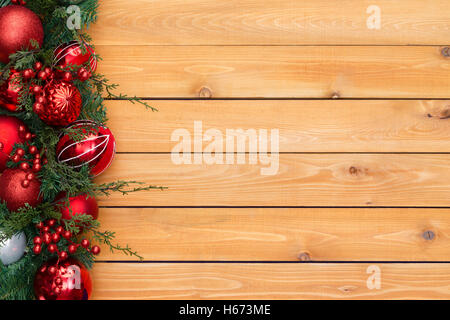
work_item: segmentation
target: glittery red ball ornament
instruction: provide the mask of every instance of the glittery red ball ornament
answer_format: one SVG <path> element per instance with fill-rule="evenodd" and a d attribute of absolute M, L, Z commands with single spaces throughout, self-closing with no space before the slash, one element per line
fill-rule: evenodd
<path fill-rule="evenodd" d="M 69 197 L 67 204 L 66 199 L 66 194 L 61 194 L 57 196 L 57 209 L 62 213 L 62 219 L 68 220 L 81 214 L 91 215 L 95 221 L 98 217 L 99 210 L 97 202 L 94 197 L 88 197 L 87 193 L 74 197 Z"/>
<path fill-rule="evenodd" d="M 42 198 L 40 195 L 40 191 L 41 183 L 38 179 L 28 180 L 27 175 L 32 171 L 24 171 L 18 168 L 13 169 L 6 169 L 0 177 L 0 201 L 5 201 L 7 206 L 10 211 L 16 211 L 20 208 L 24 207 L 27 202 L 32 208 L 38 205 L 42 202 Z M 28 183 L 24 185 L 23 181 L 28 181 Z"/>
<path fill-rule="evenodd" d="M 15 144 L 25 143 L 25 132 L 29 132 L 26 126 L 22 121 L 15 117 L 11 116 L 0 115 L 0 173 L 6 169 L 6 165 L 9 159 L 8 157 L 13 150 Z M 21 126 L 26 130 L 21 133 L 19 129 Z M 0 183 L 0 190 L 2 186 Z"/>
<path fill-rule="evenodd" d="M 72 41 L 62 45 L 57 48 L 54 53 L 56 65 L 65 68 L 70 65 L 77 66 L 81 66 L 89 62 L 90 67 L 89 71 L 94 72 L 97 67 L 97 61 L 94 50 L 90 46 L 85 43 L 84 45 L 85 49 L 83 55 L 83 44 L 77 41 Z"/>
<path fill-rule="evenodd" d="M 85 165 L 89 165 L 91 169 L 91 174 L 97 176 L 106 170 L 111 164 L 115 154 L 116 146 L 115 139 L 112 133 L 107 127 L 97 124 L 92 121 L 83 120 L 76 122 L 68 128 L 77 129 L 87 134 L 81 141 L 75 141 L 67 134 L 62 136 L 56 148 L 57 161 L 65 164 L 75 169 L 80 168 Z"/>
<path fill-rule="evenodd" d="M 74 122 L 80 116 L 82 105 L 82 98 L 80 93 L 76 86 L 71 83 L 60 81 L 53 82 L 53 81 L 45 85 L 43 96 L 45 100 L 41 107 L 37 108 L 35 106 L 34 110 L 41 119 L 43 121 L 47 124 L 53 126 L 66 126 Z"/>
<path fill-rule="evenodd" d="M 39 268 L 35 276 L 34 285 L 35 297 L 40 300 L 89 300 L 92 292 L 92 281 L 88 270 L 78 261 L 74 259 L 68 259 L 59 263 L 55 260 L 49 261 Z"/>
<path fill-rule="evenodd" d="M 9 111 L 13 112 L 17 111 L 17 103 L 18 105 L 19 94 L 23 87 L 21 78 L 20 73 L 12 69 L 10 71 L 10 75 L 8 79 L 0 88 L 0 107 L 1 107 Z"/>
<path fill-rule="evenodd" d="M 32 11 L 23 6 L 14 5 L 10 5 L 0 8 L 0 62 L 5 64 L 9 62 L 9 55 L 10 55 L 24 48 L 31 49 L 31 45 L 30 40 L 35 40 L 41 47 L 43 43 L 44 33 L 42 24 L 40 18 Z"/>

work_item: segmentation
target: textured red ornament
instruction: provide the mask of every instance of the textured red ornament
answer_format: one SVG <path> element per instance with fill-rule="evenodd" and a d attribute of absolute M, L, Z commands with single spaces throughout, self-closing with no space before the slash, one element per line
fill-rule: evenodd
<path fill-rule="evenodd" d="M 40 18 L 35 13 L 23 6 L 10 5 L 0 9 L 0 62 L 5 64 L 9 62 L 9 55 L 14 53 L 23 48 L 30 48 L 30 40 L 33 39 L 38 42 L 42 47 L 44 35 L 43 28 Z"/>
<path fill-rule="evenodd" d="M 62 215 L 62 219 L 68 220 L 78 215 L 83 214 L 87 214 L 92 216 L 95 221 L 98 217 L 99 210 L 97 202 L 94 197 L 88 197 L 87 193 L 74 197 L 69 197 L 69 204 L 66 203 L 66 194 L 60 194 L 57 198 L 57 207 Z"/>
<path fill-rule="evenodd" d="M 0 143 L 2 147 L 0 151 L 0 173 L 6 169 L 6 165 L 8 161 L 8 156 L 13 150 L 15 144 L 25 143 L 25 135 L 19 132 L 19 127 L 23 126 L 27 133 L 28 131 L 25 124 L 20 120 L 14 117 L 10 116 L 0 115 Z"/>
<path fill-rule="evenodd" d="M 17 168 L 15 169 L 6 169 L 0 177 L 0 200 L 5 201 L 7 206 L 10 211 L 16 211 L 20 208 L 24 207 L 27 202 L 30 206 L 34 207 L 38 205 L 42 202 L 42 197 L 39 196 L 41 183 L 38 179 L 29 180 L 25 179 L 31 171 L 24 171 Z M 30 183 L 25 188 L 22 182 L 26 180 Z"/>
<path fill-rule="evenodd" d="M 55 57 L 55 64 L 65 69 L 68 65 L 81 66 L 88 62 L 93 73 L 96 70 L 97 66 L 97 60 L 95 56 L 95 52 L 89 45 L 85 44 L 86 50 L 84 54 L 81 47 L 81 43 L 76 41 L 72 41 L 62 45 L 57 48 L 54 53 Z"/>
<path fill-rule="evenodd" d="M 40 300 L 89 300 L 92 292 L 92 281 L 89 272 L 81 263 L 74 259 L 70 259 L 59 263 L 55 260 L 49 261 L 39 268 L 35 276 L 34 287 L 36 298 Z"/>
<path fill-rule="evenodd" d="M 116 148 L 115 139 L 112 133 L 107 127 L 99 125 L 92 121 L 82 120 L 74 123 L 70 128 L 83 130 L 87 135 L 83 140 L 75 142 L 67 134 L 62 136 L 56 148 L 57 162 L 64 163 L 73 168 L 80 168 L 87 164 L 90 166 L 92 175 L 97 176 L 106 170 L 111 164 L 114 157 Z"/>
<path fill-rule="evenodd" d="M 80 93 L 76 86 L 71 83 L 60 81 L 52 82 L 54 81 L 48 83 L 44 89 L 44 93 L 43 96 L 46 101 L 40 109 L 33 109 L 45 123 L 52 126 L 66 126 L 74 122 L 80 116 L 82 105 L 82 98 Z"/>
<path fill-rule="evenodd" d="M 8 79 L 0 88 L 0 107 L 8 110 L 13 112 L 17 111 L 17 106 L 19 97 L 19 93 L 23 87 L 21 83 L 20 73 L 14 70 L 10 70 L 10 75 Z"/>

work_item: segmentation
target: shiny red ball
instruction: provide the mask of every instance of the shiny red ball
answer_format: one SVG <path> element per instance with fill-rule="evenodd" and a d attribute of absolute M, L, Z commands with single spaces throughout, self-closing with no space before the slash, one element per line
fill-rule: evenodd
<path fill-rule="evenodd" d="M 32 11 L 22 6 L 10 5 L 0 8 L 0 62 L 5 64 L 9 62 L 9 55 L 14 53 L 23 48 L 31 49 L 30 40 L 36 40 L 40 47 L 43 43 L 44 33 L 42 23 L 39 17 Z"/>
<path fill-rule="evenodd" d="M 99 210 L 98 205 L 96 199 L 92 197 L 88 197 L 86 193 L 75 197 L 69 197 L 68 203 L 66 203 L 66 194 L 61 194 L 56 197 L 57 205 L 57 209 L 61 212 L 62 218 L 68 220 L 81 214 L 91 215 L 95 221 L 98 217 Z"/>
<path fill-rule="evenodd" d="M 22 126 L 27 130 L 28 130 L 25 125 L 22 121 L 14 117 L 10 116 L 0 115 L 0 143 L 2 147 L 0 151 L 0 173 L 6 169 L 6 165 L 8 161 L 8 156 L 13 150 L 15 144 L 25 143 L 25 135 L 18 130 Z"/>
<path fill-rule="evenodd" d="M 81 66 L 88 63 L 91 69 L 90 71 L 94 72 L 97 68 L 97 61 L 94 50 L 88 45 L 84 43 L 85 51 L 83 55 L 82 43 L 75 41 L 70 42 L 62 45 L 57 48 L 54 53 L 55 57 L 55 63 L 62 68 L 65 68 L 71 65 L 74 66 Z"/>
<path fill-rule="evenodd" d="M 66 126 L 77 120 L 81 112 L 82 104 L 82 98 L 80 93 L 76 86 L 71 83 L 60 81 L 54 82 L 52 81 L 45 86 L 43 95 L 47 102 L 43 106 L 43 108 L 36 110 L 39 117 L 47 124 L 53 126 Z"/>
<path fill-rule="evenodd" d="M 18 168 L 13 169 L 6 169 L 0 177 L 0 200 L 5 201 L 7 206 L 10 211 L 17 211 L 18 209 L 23 207 L 28 203 L 31 207 L 35 207 L 42 202 L 42 198 L 40 195 L 41 182 L 36 179 L 29 181 L 29 185 L 25 188 L 21 183 L 26 180 L 27 173 Z"/>
<path fill-rule="evenodd" d="M 89 272 L 81 263 L 74 259 L 68 259 L 57 264 L 56 260 L 52 260 L 43 265 L 36 274 L 34 284 L 34 290 L 37 299 L 48 300 L 89 300 L 92 292 L 92 281 Z M 53 272 L 48 272 L 54 268 Z"/>
<path fill-rule="evenodd" d="M 86 137 L 82 140 L 76 142 L 67 134 L 60 137 L 60 140 L 56 148 L 57 160 L 58 162 L 63 163 L 75 169 L 80 168 L 85 165 L 90 165 L 92 176 L 98 176 L 110 166 L 115 155 L 116 147 L 115 139 L 112 133 L 107 127 L 99 125 L 91 121 L 84 120 L 75 122 L 70 128 L 79 130 L 86 133 Z"/>

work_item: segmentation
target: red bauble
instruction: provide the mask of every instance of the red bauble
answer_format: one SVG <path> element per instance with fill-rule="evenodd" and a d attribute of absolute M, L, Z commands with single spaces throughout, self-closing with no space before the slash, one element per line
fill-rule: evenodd
<path fill-rule="evenodd" d="M 44 35 L 43 27 L 40 19 L 35 13 L 23 6 L 11 5 L 0 9 L 0 62 L 5 64 L 9 62 L 9 55 L 10 55 L 24 48 L 31 49 L 30 40 L 34 39 L 42 47 Z"/>
<path fill-rule="evenodd" d="M 70 128 L 82 130 L 88 134 L 83 140 L 75 142 L 67 134 L 62 136 L 56 148 L 57 160 L 58 162 L 63 163 L 73 168 L 80 168 L 85 165 L 89 165 L 91 169 L 91 174 L 97 176 L 106 170 L 110 165 L 114 157 L 116 148 L 115 139 L 112 133 L 107 127 L 99 125 L 92 121 L 82 120 L 74 123 Z"/>
<path fill-rule="evenodd" d="M 17 118 L 10 116 L 0 115 L 0 145 L 2 146 L 0 152 L 0 173 L 4 171 L 9 158 L 8 157 L 13 150 L 15 144 L 20 144 L 25 142 L 25 134 L 19 132 L 19 127 L 22 126 L 25 128 L 25 132 L 28 132 L 28 130 L 23 122 Z M 1 183 L 0 187 L 2 187 Z"/>
<path fill-rule="evenodd" d="M 82 43 L 75 41 L 70 42 L 62 45 L 57 48 L 54 53 L 55 57 L 55 64 L 61 67 L 65 68 L 70 65 L 77 66 L 81 66 L 89 62 L 91 70 L 88 71 L 94 72 L 97 67 L 97 61 L 94 50 L 88 45 L 84 44 L 85 48 L 85 52 L 83 55 Z"/>
<path fill-rule="evenodd" d="M 27 180 L 27 175 L 32 171 L 24 171 L 18 168 L 13 169 L 6 169 L 0 177 L 0 201 L 5 201 L 7 206 L 10 211 L 16 211 L 20 208 L 24 207 L 27 202 L 32 208 L 38 205 L 42 202 L 42 198 L 40 195 L 41 182 L 35 178 L 32 180 Z M 30 181 L 25 187 L 23 183 L 25 181 Z"/>
<path fill-rule="evenodd" d="M 60 194 L 57 198 L 57 209 L 62 213 L 62 219 L 68 220 L 81 214 L 91 215 L 95 221 L 98 217 L 99 208 L 96 199 L 93 197 L 88 197 L 87 193 L 74 197 L 69 197 L 68 203 L 66 203 L 66 194 Z"/>
<path fill-rule="evenodd" d="M 14 70 L 10 70 L 10 75 L 8 79 L 0 88 L 0 107 L 8 110 L 13 112 L 17 111 L 17 106 L 19 97 L 19 93 L 23 87 L 21 81 L 20 73 Z"/>
<path fill-rule="evenodd" d="M 58 263 L 54 260 L 49 261 L 39 268 L 35 276 L 34 287 L 36 298 L 40 300 L 89 300 L 92 292 L 92 281 L 89 272 L 81 263 L 74 259 L 69 259 Z"/>
<path fill-rule="evenodd" d="M 47 124 L 53 126 L 66 126 L 74 122 L 80 116 L 82 105 L 82 98 L 80 93 L 76 86 L 71 83 L 60 81 L 54 82 L 52 81 L 45 86 L 43 95 L 45 103 L 41 104 L 39 108 L 36 108 L 36 103 L 34 110 L 41 119 L 43 121 Z"/>

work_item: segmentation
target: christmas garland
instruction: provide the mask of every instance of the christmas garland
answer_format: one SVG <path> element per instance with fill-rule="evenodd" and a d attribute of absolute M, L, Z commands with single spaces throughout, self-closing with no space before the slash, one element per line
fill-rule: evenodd
<path fill-rule="evenodd" d="M 100 57 L 96 55 L 86 30 L 97 18 L 98 0 L 0 0 L 0 230 L 0 299 L 88 299 L 92 290 L 92 283 L 88 272 L 101 248 L 94 242 L 135 257 L 140 256 L 127 246 L 113 244 L 114 232 L 101 231 L 97 219 L 98 213 L 97 196 L 107 196 L 112 192 L 128 193 L 138 191 L 163 188 L 145 185 L 134 181 L 118 181 L 102 184 L 95 184 L 92 179 L 108 168 L 115 154 L 115 138 L 105 124 L 107 119 L 104 99 L 119 99 L 141 104 L 154 111 L 152 107 L 137 98 L 114 94 L 115 85 L 109 83 L 104 76 L 95 72 Z M 72 20 L 80 23 L 81 28 L 70 28 L 68 22 Z"/>

